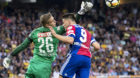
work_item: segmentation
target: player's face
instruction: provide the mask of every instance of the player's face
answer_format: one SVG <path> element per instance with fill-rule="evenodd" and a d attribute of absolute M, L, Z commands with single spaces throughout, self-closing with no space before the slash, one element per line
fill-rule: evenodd
<path fill-rule="evenodd" d="M 63 26 L 67 27 L 71 24 L 70 23 L 69 19 L 62 19 L 63 23 Z"/>
<path fill-rule="evenodd" d="M 49 20 L 49 26 L 51 26 L 55 27 L 56 26 L 56 22 L 53 16 L 51 16 Z"/>

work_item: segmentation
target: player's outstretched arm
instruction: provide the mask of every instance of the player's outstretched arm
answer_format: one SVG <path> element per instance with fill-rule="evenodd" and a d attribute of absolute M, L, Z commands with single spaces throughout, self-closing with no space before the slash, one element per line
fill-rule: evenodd
<path fill-rule="evenodd" d="M 29 45 L 32 41 L 28 38 L 27 38 L 14 50 L 13 51 L 11 54 L 11 56 L 15 56 L 20 52 L 29 46 Z"/>
<path fill-rule="evenodd" d="M 83 15 L 88 11 L 92 9 L 93 5 L 91 2 L 87 2 L 86 0 L 86 2 L 82 1 L 80 10 L 76 13 L 75 18 L 76 16 L 76 22 L 80 22 L 79 21 L 82 16 Z M 66 32 L 64 26 L 63 28 L 64 25 L 60 26 L 56 28 L 58 29 L 56 33 L 61 35 L 65 33 Z"/>
<path fill-rule="evenodd" d="M 74 40 L 74 38 L 73 37 L 65 36 L 64 36 L 57 34 L 51 26 L 49 26 L 50 32 L 51 30 L 52 35 L 61 41 L 71 44 L 73 44 Z"/>
<path fill-rule="evenodd" d="M 3 65 L 5 68 L 9 68 L 9 65 L 13 56 L 15 56 L 20 52 L 29 46 L 29 45 L 32 41 L 28 38 L 26 38 L 23 42 L 23 43 L 18 46 L 14 51 L 13 49 L 13 52 L 6 57 L 5 59 L 4 57 Z"/>

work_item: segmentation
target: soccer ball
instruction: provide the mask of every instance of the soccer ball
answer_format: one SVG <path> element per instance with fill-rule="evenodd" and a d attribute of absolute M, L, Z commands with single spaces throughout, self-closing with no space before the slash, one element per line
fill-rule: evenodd
<path fill-rule="evenodd" d="M 120 4 L 120 0 L 105 0 L 107 6 L 111 8 L 115 8 L 116 7 Z"/>

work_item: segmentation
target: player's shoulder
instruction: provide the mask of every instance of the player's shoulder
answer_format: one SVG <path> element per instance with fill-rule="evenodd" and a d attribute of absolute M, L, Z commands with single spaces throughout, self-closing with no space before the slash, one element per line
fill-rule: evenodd
<path fill-rule="evenodd" d="M 34 31 L 41 30 L 42 28 L 43 27 L 39 27 L 33 30 Z"/>
<path fill-rule="evenodd" d="M 78 24 L 72 26 L 76 27 L 74 28 L 80 29 L 84 28 L 84 27 Z"/>
<path fill-rule="evenodd" d="M 42 30 L 42 27 L 39 27 L 37 28 L 33 30 L 32 29 L 31 35 L 37 32 Z"/>
<path fill-rule="evenodd" d="M 30 34 L 29 36 L 33 35 L 33 33 L 34 35 L 36 31 L 40 30 L 41 27 L 35 29 L 33 29 Z"/>
<path fill-rule="evenodd" d="M 46 27 L 40 26 L 42 27 L 39 27 L 33 30 L 41 30 L 45 28 Z"/>
<path fill-rule="evenodd" d="M 60 30 L 62 26 L 56 26 L 58 27 L 53 27 L 54 30 Z"/>
<path fill-rule="evenodd" d="M 69 25 L 67 28 L 67 30 L 75 29 L 78 28 L 78 24 L 73 24 L 75 25 Z"/>
<path fill-rule="evenodd" d="M 41 31 L 45 32 L 46 31 L 50 31 L 49 28 L 47 28 L 42 26 L 40 27 L 39 27 L 33 30 L 34 31 Z"/>
<path fill-rule="evenodd" d="M 60 26 L 56 27 L 53 27 L 53 28 L 56 33 L 59 29 L 60 31 L 59 27 Z"/>

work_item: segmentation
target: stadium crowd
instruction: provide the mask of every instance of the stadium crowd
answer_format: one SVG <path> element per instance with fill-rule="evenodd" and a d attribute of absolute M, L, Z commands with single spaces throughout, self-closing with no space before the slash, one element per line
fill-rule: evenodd
<path fill-rule="evenodd" d="M 128 7 L 122 6 L 115 9 L 105 8 L 101 6 L 94 8 L 89 12 L 85 15 L 82 18 L 79 23 L 82 27 L 83 26 L 91 32 L 96 39 L 101 45 L 102 48 L 98 51 L 94 51 L 94 47 L 91 47 L 92 59 L 91 70 L 90 75 L 92 76 L 107 75 L 140 75 L 140 8 L 133 6 L 126 6 Z M 17 56 L 12 59 L 12 62 L 9 69 L 5 69 L 2 64 L 4 58 L 26 38 L 32 30 L 38 27 L 39 27 L 39 15 L 41 15 L 42 14 L 40 10 L 23 9 L 19 9 L 13 8 L 7 10 L 1 8 L 0 11 L 0 78 L 8 78 L 8 76 L 11 78 L 24 78 L 24 75 L 29 64 L 29 59 L 31 59 L 33 55 L 33 44 L 31 44 L 28 48 L 23 51 Z M 60 69 L 66 58 L 68 47 L 67 45 L 61 42 L 60 43 L 58 47 L 58 55 L 56 59 L 52 65 L 53 71 L 52 69 L 52 74 L 53 78 L 58 78 L 59 73 Z M 58 25 L 62 25 L 61 19 L 63 14 L 69 12 L 67 9 L 64 9 L 60 10 L 56 8 L 51 10 L 52 13 L 56 19 Z"/>

